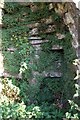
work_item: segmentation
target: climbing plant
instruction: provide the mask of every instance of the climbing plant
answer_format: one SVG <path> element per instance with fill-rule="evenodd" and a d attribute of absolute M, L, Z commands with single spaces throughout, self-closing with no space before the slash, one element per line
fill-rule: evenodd
<path fill-rule="evenodd" d="M 5 3 L 4 10 L 3 9 L 4 14 L 3 19 L 3 26 L 2 37 L 3 35 L 2 47 L 4 58 L 4 66 L 6 71 L 14 75 L 20 73 L 22 77 L 21 78 L 20 80 L 17 79 L 13 80 L 12 78 L 13 83 L 20 89 L 19 96 L 19 100 L 15 105 L 15 101 L 13 104 L 8 104 L 8 106 L 1 106 L 6 109 L 12 110 L 8 108 L 15 108 L 12 113 L 13 115 L 8 118 L 10 119 L 14 118 L 13 117 L 17 119 L 27 118 L 28 119 L 39 119 L 43 120 L 49 118 L 55 120 L 62 120 L 69 106 L 68 102 L 68 99 L 72 99 L 74 92 L 75 87 L 74 85 L 75 81 L 73 81 L 74 75 L 75 77 L 75 72 L 72 68 L 72 63 L 76 56 L 71 44 L 72 38 L 67 27 L 63 23 L 62 17 L 57 13 L 55 12 L 55 8 L 51 9 L 49 9 L 49 3 L 35 3 L 28 5 L 27 4 L 24 6 L 18 3 Z M 38 51 L 39 55 L 35 57 L 36 50 L 35 49 L 31 43 L 30 36 L 31 36 L 30 31 L 34 29 L 35 25 L 37 26 L 38 32 L 39 32 L 37 36 L 36 35 L 32 36 L 35 37 L 40 36 L 42 41 L 46 39 L 49 41 L 45 43 L 40 44 L 40 51 Z M 55 46 L 57 45 L 61 47 L 61 49 L 59 50 L 52 50 L 52 49 L 55 44 Z M 53 70 L 56 74 L 57 73 L 56 71 L 60 72 L 60 77 L 58 74 L 58 77 L 53 76 Z M 6 112 L 6 116 L 2 115 L 2 118 L 8 117 L 8 115 L 10 114 L 11 115 L 11 113 Z M 46 19 L 51 18 L 52 22 L 50 24 L 48 20 Z M 20 107 L 21 112 L 17 111 L 17 107 Z M 46 75 L 50 70 L 52 73 L 50 73 Z M 23 107 L 22 111 L 21 109 L 21 104 Z M 52 30 L 51 33 L 49 30 Z M 48 30 L 46 33 L 47 28 Z M 53 26 L 53 28 L 50 27 Z M 4 110 L 3 113 L 5 113 Z"/>

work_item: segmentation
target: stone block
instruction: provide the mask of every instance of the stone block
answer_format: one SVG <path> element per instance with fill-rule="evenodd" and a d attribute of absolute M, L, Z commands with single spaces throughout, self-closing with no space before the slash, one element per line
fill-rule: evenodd
<path fill-rule="evenodd" d="M 32 29 L 35 28 L 39 26 L 39 23 L 35 23 L 31 24 L 29 24 L 26 26 Z"/>
<path fill-rule="evenodd" d="M 33 48 L 34 46 L 35 50 L 41 50 L 41 45 L 40 44 L 36 44 L 36 46 L 34 43 Z"/>
<path fill-rule="evenodd" d="M 11 48 L 7 48 L 7 51 L 13 52 L 17 49 L 16 48 L 10 47 Z"/>
<path fill-rule="evenodd" d="M 41 33 L 46 33 L 46 34 L 55 32 L 55 27 L 56 29 L 55 25 L 48 25 L 47 29 L 43 31 L 42 29 L 40 32 Z"/>
<path fill-rule="evenodd" d="M 30 36 L 38 35 L 39 33 L 38 34 L 38 29 L 37 28 L 33 28 L 29 33 Z"/>
<path fill-rule="evenodd" d="M 50 33 L 55 32 L 55 25 L 49 25 L 45 32 L 46 33 Z"/>
<path fill-rule="evenodd" d="M 33 45 L 36 45 L 48 42 L 50 40 L 33 40 L 29 42 Z"/>
<path fill-rule="evenodd" d="M 62 73 L 57 71 L 58 72 L 55 72 L 51 70 L 52 71 L 47 72 L 45 71 L 43 72 L 44 76 L 45 77 L 56 78 L 60 78 L 62 75 Z"/>
<path fill-rule="evenodd" d="M 56 33 L 57 38 L 60 40 L 66 37 L 65 36 L 65 35 L 60 33 Z"/>
<path fill-rule="evenodd" d="M 13 75 L 9 73 L 4 71 L 1 75 L 0 73 L 0 77 L 9 78 L 22 79 L 22 75 L 17 74 Z"/>
<path fill-rule="evenodd" d="M 53 22 L 52 16 L 47 17 L 49 18 L 44 18 L 40 20 L 41 23 L 50 24 L 54 23 Z"/>
<path fill-rule="evenodd" d="M 57 45 L 53 45 L 51 49 L 52 50 L 63 50 L 62 46 Z"/>
<path fill-rule="evenodd" d="M 29 37 L 28 40 L 37 40 L 35 41 L 40 40 L 43 38 L 39 37 Z"/>

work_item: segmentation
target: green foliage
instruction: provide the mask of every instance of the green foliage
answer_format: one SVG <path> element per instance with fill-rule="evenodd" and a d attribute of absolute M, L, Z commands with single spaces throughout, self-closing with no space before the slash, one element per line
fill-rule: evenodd
<path fill-rule="evenodd" d="M 66 112 L 66 117 L 67 119 L 76 119 L 76 120 L 79 120 L 80 119 L 80 107 L 79 106 L 80 106 L 80 104 L 79 104 L 79 97 L 80 97 L 80 85 L 77 84 L 75 84 L 76 91 L 75 94 L 73 96 L 74 99 L 73 100 L 68 100 L 70 105 L 68 112 Z M 79 78 L 80 78 L 79 73 L 80 72 L 79 66 L 80 62 L 79 59 L 75 59 L 73 64 L 76 65 L 78 67 L 78 70 L 76 72 L 77 73 L 77 76 L 74 78 L 75 80 L 78 79 L 78 82 L 79 82 Z M 75 79 L 75 78 L 77 78 Z"/>
<path fill-rule="evenodd" d="M 72 99 L 72 95 L 74 92 L 74 83 L 73 79 L 74 75 L 70 66 L 72 63 L 72 61 L 75 57 L 75 53 L 71 45 L 71 40 L 72 38 L 66 26 L 62 25 L 63 21 L 59 15 L 53 10 L 49 11 L 49 7 L 47 2 L 43 4 L 40 9 L 40 6 L 37 11 L 33 12 L 31 10 L 29 6 L 24 6 L 20 5 L 17 3 L 6 3 L 5 6 L 4 12 L 5 14 L 3 18 L 4 27 L 2 35 L 3 37 L 2 46 L 4 57 L 4 63 L 5 69 L 9 72 L 13 74 L 18 73 L 22 74 L 22 80 L 20 81 L 14 80 L 14 84 L 18 87 L 16 92 L 14 91 L 16 88 L 14 87 L 13 86 L 11 90 L 8 85 L 9 83 L 10 82 L 10 87 L 14 85 L 10 81 L 8 80 L 7 84 L 5 80 L 5 82 L 3 82 L 7 85 L 4 86 L 4 92 L 7 96 L 7 93 L 10 100 L 2 103 L 1 105 L 0 112 L 2 118 L 5 119 L 24 119 L 32 119 L 44 120 L 48 119 L 57 120 L 62 120 L 64 116 L 64 112 L 67 111 L 68 107 L 69 106 L 65 103 L 68 99 Z M 39 52 L 39 57 L 38 61 L 36 60 L 35 53 L 35 48 L 33 48 L 28 39 L 30 30 L 27 25 L 29 24 L 36 23 L 34 22 L 38 22 L 41 24 L 38 28 L 39 32 L 43 30 L 43 33 L 38 34 L 44 39 L 48 39 L 50 41 L 47 43 L 43 43 L 41 46 L 42 50 L 43 51 Z M 43 18 L 49 18 L 47 17 L 52 16 L 54 24 L 55 24 L 55 32 L 47 34 L 45 33 L 44 35 L 44 32 L 48 27 L 49 26 L 44 23 L 40 22 Z M 45 78 L 43 75 L 43 71 L 44 71 L 48 72 L 52 70 L 62 72 L 62 77 L 60 78 Z M 51 49 L 53 45 L 59 45 L 63 47 L 63 51 L 52 51 Z M 57 39 L 56 33 L 60 33 L 66 35 L 64 36 L 66 37 L 61 40 Z M 11 53 L 10 51 L 5 52 L 6 49 L 11 47 L 16 48 L 16 50 L 15 51 Z M 58 62 L 62 65 L 58 68 L 56 67 Z M 36 79 L 36 84 L 32 83 L 33 78 Z M 34 76 L 33 71 L 39 73 Z M 39 3 L 34 3 L 39 6 L 41 4 Z M 11 100 L 14 100 L 14 102 L 8 102 Z M 64 30 L 65 27 L 65 32 Z"/>
<path fill-rule="evenodd" d="M 8 2 L 10 3 L 6 2 L 4 7 L 6 12 L 10 14 L 14 13 L 15 12 L 19 9 L 19 4 L 15 2 L 11 3 L 13 2 Z"/>
<path fill-rule="evenodd" d="M 9 120 L 12 119 L 12 120 L 16 119 L 20 120 L 18 119 L 25 119 L 26 117 L 26 109 L 25 111 L 26 105 L 25 106 L 23 102 L 21 103 L 13 103 L 5 102 L 1 105 L 0 106 L 0 107 L 2 111 L 2 114 L 0 111 L 1 117 L 0 115 L 1 119 L 2 120 L 2 119 L 7 120 L 5 119 Z"/>
<path fill-rule="evenodd" d="M 27 70 L 28 67 L 29 69 L 30 55 L 31 53 L 32 55 L 33 49 L 29 43 L 26 36 L 22 36 L 18 35 L 20 36 L 12 35 L 11 40 L 13 44 L 13 46 L 11 44 L 12 49 L 13 47 L 14 45 L 15 50 L 12 54 L 10 51 L 4 52 L 6 51 L 3 52 L 5 57 L 4 60 L 5 64 L 5 68 L 8 72 L 13 73 L 19 73 L 19 70 L 21 74 L 22 73 L 26 70 Z M 16 62 L 16 66 L 15 64 Z"/>
<path fill-rule="evenodd" d="M 66 112 L 66 118 L 68 119 L 72 118 L 70 119 L 74 119 L 79 120 L 80 118 L 80 110 L 79 106 L 75 103 L 74 102 L 74 101 L 69 100 L 70 107 L 69 112 Z"/>
<path fill-rule="evenodd" d="M 62 111 L 58 110 L 55 105 L 52 105 L 48 106 L 47 104 L 43 104 L 43 105 L 39 107 L 40 106 L 34 106 L 34 104 L 30 106 L 26 109 L 30 112 L 27 112 L 27 114 L 29 117 L 30 118 L 37 118 L 41 120 L 48 119 L 52 119 L 57 120 L 55 119 L 59 120 L 63 120 L 62 119 L 63 114 Z"/>
<path fill-rule="evenodd" d="M 19 73 L 19 69 L 20 69 L 20 63 L 21 63 L 21 60 L 17 58 L 20 58 L 20 55 L 18 54 L 19 51 L 17 50 L 17 51 L 15 51 L 14 53 L 11 54 L 11 52 L 10 51 L 7 51 L 7 52 L 3 52 L 4 56 L 6 56 L 4 57 L 5 69 L 7 72 L 14 74 L 16 73 L 16 74 Z M 17 59 L 19 60 L 17 61 Z M 15 63 L 17 64 L 15 65 Z M 16 66 L 18 66 L 16 67 Z M 14 69 L 14 68 L 16 68 Z M 8 57 L 7 57 L 8 56 Z"/>
<path fill-rule="evenodd" d="M 37 119 L 38 118 L 42 118 L 43 113 L 41 111 L 39 106 L 35 106 L 33 103 L 31 106 L 27 107 L 27 115 L 29 119 L 33 118 Z"/>
<path fill-rule="evenodd" d="M 21 102 L 19 101 L 21 101 L 20 97 L 17 96 L 20 94 L 20 90 L 22 93 L 22 88 L 21 90 L 13 84 L 12 80 L 6 79 L 0 79 L 1 82 L 0 87 L 1 89 L 2 87 L 0 95 L 1 102 L 0 100 L 0 116 L 1 120 L 3 119 L 6 120 L 6 119 L 8 120 L 12 119 L 12 120 L 16 119 L 20 120 L 18 119 L 32 119 L 30 118 L 35 119 L 33 118 L 37 119 L 35 118 L 40 119 L 45 119 L 50 118 L 55 120 L 58 119 L 56 120 L 60 119 L 58 120 L 62 119 L 63 114 L 62 111 L 59 110 L 56 106 L 57 105 L 52 105 L 48 106 L 48 105 L 43 103 L 43 105 L 39 106 L 35 106 L 34 104 L 27 106 L 25 105 L 23 101 Z M 24 90 L 23 93 L 25 92 Z M 22 97 L 24 97 L 23 95 Z"/>
<path fill-rule="evenodd" d="M 13 80 L 5 79 L 0 79 L 0 90 L 1 88 L 0 93 L 0 118 L 1 120 L 5 119 L 3 120 L 9 119 L 7 120 L 13 119 L 17 119 L 15 118 L 21 119 L 26 117 L 26 106 L 23 102 L 19 102 L 20 97 L 19 99 L 19 97 L 20 89 L 13 84 L 12 81 Z"/>

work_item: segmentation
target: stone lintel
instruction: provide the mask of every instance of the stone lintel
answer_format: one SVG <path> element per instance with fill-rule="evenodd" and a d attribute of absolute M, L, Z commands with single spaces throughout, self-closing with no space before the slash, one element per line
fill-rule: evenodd
<path fill-rule="evenodd" d="M 33 45 L 36 45 L 44 43 L 49 42 L 49 40 L 33 40 L 29 42 Z"/>
<path fill-rule="evenodd" d="M 28 40 L 41 40 L 43 38 L 39 37 L 29 37 Z"/>

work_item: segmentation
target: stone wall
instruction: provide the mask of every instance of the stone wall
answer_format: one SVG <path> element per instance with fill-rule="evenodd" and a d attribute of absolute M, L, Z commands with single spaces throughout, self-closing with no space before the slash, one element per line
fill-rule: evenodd
<path fill-rule="evenodd" d="M 49 42 L 50 40 L 46 38 L 44 38 L 40 35 L 43 33 L 47 35 L 48 35 L 52 34 L 51 35 L 55 33 L 55 37 L 60 41 L 63 41 L 65 38 L 65 34 L 60 33 L 60 30 L 58 33 L 56 30 L 57 26 L 58 27 L 55 22 L 57 19 L 54 21 L 52 17 L 52 15 L 47 16 L 49 17 L 39 19 L 37 22 L 32 20 L 31 23 L 28 24 L 28 23 L 22 26 L 25 26 L 29 28 L 28 39 L 33 47 L 34 47 L 35 51 L 35 55 L 34 55 L 36 59 L 37 60 L 38 60 L 40 52 L 42 51 L 42 44 L 44 44 L 45 42 L 45 44 Z M 76 39 L 77 37 L 75 32 L 76 30 L 74 21 L 72 15 L 71 16 L 72 12 L 71 11 L 71 15 L 70 12 L 71 8 L 68 13 L 65 12 L 69 9 L 66 7 L 65 9 L 64 6 L 68 6 L 69 5 L 63 5 L 63 7 L 61 7 L 62 10 L 62 8 L 64 9 L 63 13 L 60 9 L 57 8 L 61 6 L 62 6 L 62 4 L 54 3 L 50 3 L 49 6 L 49 10 L 50 12 L 55 10 L 58 14 L 62 17 L 64 23 L 63 24 L 62 26 L 62 20 L 60 25 L 64 31 L 64 28 L 66 28 L 66 24 L 68 26 L 70 31 L 73 36 L 74 43 L 75 41 L 77 45 L 77 41 Z M 33 76 L 35 76 L 35 74 L 36 74 L 46 77 L 50 77 L 55 78 L 55 77 L 59 78 L 64 75 L 61 74 L 65 74 L 61 72 L 63 71 L 57 70 L 52 70 L 52 67 L 51 70 L 47 71 L 46 70 L 42 71 L 42 73 L 41 74 L 37 72 L 37 73 L 34 71 L 32 72 Z M 51 48 L 49 48 L 51 52 L 53 52 L 54 54 L 54 52 L 62 54 L 61 57 L 63 54 L 64 48 L 62 47 L 66 45 L 65 44 L 62 46 L 58 44 L 58 41 L 57 44 L 54 44 L 50 43 L 52 44 Z M 38 9 L 38 8 L 34 3 L 30 3 L 26 4 L 20 3 L 22 7 L 23 6 L 30 8 L 33 13 L 37 11 Z M 4 72 L 2 76 L 9 77 L 14 76 L 15 78 L 19 78 L 19 74 L 18 73 L 14 75 L 11 73 L 7 73 L 7 71 Z M 16 48 L 8 46 L 8 48 L 4 51 L 9 51 L 11 55 L 16 49 Z M 24 11 L 23 18 L 18 19 L 18 21 L 22 23 L 24 21 L 24 17 L 27 16 L 27 12 Z M 56 64 L 56 60 L 55 63 L 56 67 L 54 68 L 59 68 L 60 64 L 61 66 L 60 60 L 58 60 L 57 64 Z M 44 31 L 44 29 L 39 29 L 43 24 L 48 26 L 47 27 Z M 3 29 L 7 29 L 7 25 L 3 24 Z M 6 14 L 7 15 L 9 15 L 9 13 Z M 34 77 L 33 77 L 33 79 L 36 79 Z M 51 39 L 54 39 L 54 35 L 53 38 Z M 34 83 L 35 80 L 34 80 L 33 80 Z M 69 2 L 68 4 L 70 5 Z M 54 8 L 55 5 L 55 9 Z M 65 13 L 65 17 L 64 15 Z M 76 48 L 75 46 L 74 48 Z M 4 15 L 5 16 L 5 13 Z M 68 31 L 68 28 L 67 29 Z M 74 34 L 76 35 L 73 35 Z M 52 63 L 51 64 L 52 66 Z"/>

